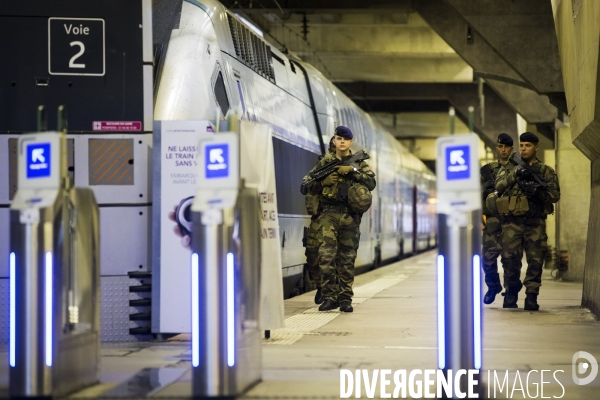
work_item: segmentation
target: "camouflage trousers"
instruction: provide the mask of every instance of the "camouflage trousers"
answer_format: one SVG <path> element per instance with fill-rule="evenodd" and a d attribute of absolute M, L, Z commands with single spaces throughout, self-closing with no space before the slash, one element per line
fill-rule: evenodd
<path fill-rule="evenodd" d="M 490 290 L 494 290 L 501 291 L 502 287 L 500 280 L 498 271 L 497 258 L 501 255 L 502 249 L 502 227 L 498 218 L 496 217 L 488 217 L 486 220 L 486 224 L 483 230 L 482 245 L 482 259 L 483 269 L 485 276 L 485 282 Z"/>
<path fill-rule="evenodd" d="M 504 286 L 508 289 L 512 289 L 518 292 L 524 285 L 526 288 L 526 293 L 538 294 L 541 283 L 542 270 L 547 248 L 546 221 L 541 218 L 525 218 L 513 217 L 507 219 L 502 225 L 502 262 L 504 270 Z M 525 278 L 522 284 L 520 280 L 521 266 L 523 251 L 525 252 L 528 265 Z"/>
<path fill-rule="evenodd" d="M 313 216 L 307 231 L 306 246 L 305 255 L 306 255 L 308 275 L 317 288 L 321 288 L 321 269 L 318 262 L 319 238 L 318 240 L 319 229 L 319 225 L 317 221 L 318 217 L 317 216 Z"/>
<path fill-rule="evenodd" d="M 332 212 L 324 210 L 318 218 L 319 230 L 318 238 L 320 245 L 318 252 L 318 262 L 321 269 L 322 294 L 323 298 L 339 302 L 350 301 L 353 295 L 352 287 L 354 279 L 354 264 L 359 244 L 360 234 L 359 228 L 360 224 L 360 217 L 342 213 Z"/>

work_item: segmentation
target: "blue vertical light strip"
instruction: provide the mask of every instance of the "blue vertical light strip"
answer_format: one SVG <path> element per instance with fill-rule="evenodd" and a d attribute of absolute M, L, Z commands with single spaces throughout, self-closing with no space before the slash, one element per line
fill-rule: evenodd
<path fill-rule="evenodd" d="M 191 308 L 192 316 L 192 367 L 199 367 L 199 267 L 198 254 L 194 253 L 193 252 L 191 260 L 191 299 L 192 303 Z"/>
<path fill-rule="evenodd" d="M 11 252 L 9 258 L 10 272 L 10 338 L 9 361 L 11 367 L 15 367 L 16 363 L 16 257 L 14 252 Z"/>
<path fill-rule="evenodd" d="M 481 296 L 481 274 L 480 255 L 473 255 L 473 311 L 474 333 L 474 368 L 478 370 L 481 369 Z"/>
<path fill-rule="evenodd" d="M 437 289 L 437 293 L 438 331 L 438 369 L 445 369 L 445 296 L 445 288 L 444 265 L 444 255 L 438 255 L 437 262 Z"/>
<path fill-rule="evenodd" d="M 235 312 L 234 303 L 235 296 L 234 267 L 234 257 L 232 253 L 228 253 L 227 256 L 227 362 L 229 367 L 233 367 L 235 360 L 235 319 L 234 310 Z"/>
<path fill-rule="evenodd" d="M 51 252 L 47 252 L 45 256 L 45 362 L 48 367 L 52 367 L 53 357 L 53 303 L 53 260 Z"/>

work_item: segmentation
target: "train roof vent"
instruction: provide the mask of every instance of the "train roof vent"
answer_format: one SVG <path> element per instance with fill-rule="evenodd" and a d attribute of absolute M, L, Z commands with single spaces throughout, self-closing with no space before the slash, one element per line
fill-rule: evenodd
<path fill-rule="evenodd" d="M 227 17 L 230 29 L 236 56 L 240 61 L 260 75 L 275 84 L 275 76 L 272 64 L 272 59 L 271 48 L 266 43 L 232 15 L 228 13 Z"/>

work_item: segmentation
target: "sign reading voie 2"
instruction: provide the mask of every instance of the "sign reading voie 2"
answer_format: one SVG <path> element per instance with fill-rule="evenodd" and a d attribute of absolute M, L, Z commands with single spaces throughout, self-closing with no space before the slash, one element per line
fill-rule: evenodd
<path fill-rule="evenodd" d="M 446 180 L 453 180 L 470 179 L 470 145 L 459 145 L 457 146 L 447 146 L 445 152 L 445 168 Z"/>
<path fill-rule="evenodd" d="M 105 23 L 103 19 L 85 18 L 61 18 L 53 17 L 48 19 L 48 66 L 50 75 L 76 75 L 103 76 L 105 72 Z"/>
<path fill-rule="evenodd" d="M 35 143 L 27 145 L 26 150 L 26 174 L 27 178 L 43 178 L 51 176 L 51 143 Z"/>

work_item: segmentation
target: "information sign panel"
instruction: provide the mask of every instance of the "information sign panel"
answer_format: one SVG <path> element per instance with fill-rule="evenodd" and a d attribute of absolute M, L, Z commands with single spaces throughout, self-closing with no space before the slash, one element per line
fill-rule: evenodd
<path fill-rule="evenodd" d="M 448 180 L 469 179 L 470 175 L 470 164 L 469 145 L 464 145 L 462 146 L 450 146 L 446 147 L 445 167 L 446 175 L 446 179 Z"/>
<path fill-rule="evenodd" d="M 53 17 L 48 19 L 48 66 L 50 75 L 76 75 L 103 76 L 105 72 L 105 23 L 103 19 L 85 18 L 59 18 Z"/>
<path fill-rule="evenodd" d="M 27 145 L 26 158 L 26 175 L 28 179 L 33 178 L 37 178 L 50 177 L 51 173 L 51 143 L 35 143 Z"/>
<path fill-rule="evenodd" d="M 206 145 L 205 150 L 205 177 L 209 179 L 214 178 L 225 178 L 229 176 L 229 145 L 225 142 L 220 144 L 214 144 Z"/>

